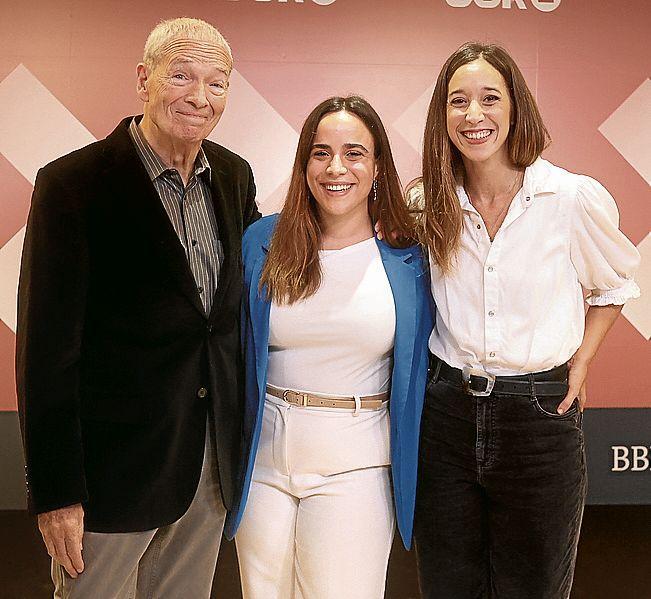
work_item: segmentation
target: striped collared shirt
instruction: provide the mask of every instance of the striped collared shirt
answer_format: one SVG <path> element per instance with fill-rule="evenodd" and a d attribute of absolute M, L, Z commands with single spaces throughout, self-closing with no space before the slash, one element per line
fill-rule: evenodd
<path fill-rule="evenodd" d="M 223 249 L 219 238 L 212 200 L 210 186 L 211 169 L 202 147 L 195 162 L 195 169 L 185 187 L 177 170 L 166 165 L 148 143 L 134 118 L 129 125 L 129 134 L 160 198 L 186 255 L 192 273 L 206 314 L 210 313 L 223 259 Z"/>

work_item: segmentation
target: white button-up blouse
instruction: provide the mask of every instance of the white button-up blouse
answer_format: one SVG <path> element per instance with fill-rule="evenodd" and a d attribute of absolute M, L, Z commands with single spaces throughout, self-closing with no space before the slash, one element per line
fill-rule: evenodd
<path fill-rule="evenodd" d="M 463 229 L 460 247 L 453 272 L 444 276 L 431 259 L 432 291 L 437 307 L 436 324 L 429 341 L 430 351 L 452 366 L 483 368 L 494 375 L 510 375 L 548 370 L 567 361 L 580 346 L 584 332 L 583 288 L 589 305 L 621 304 L 640 295 L 633 278 L 640 261 L 638 250 L 618 228 L 619 214 L 613 198 L 601 184 L 589 177 L 571 173 L 540 158 L 526 169 L 522 188 L 512 201 L 504 221 L 492 243 L 482 219 L 461 186 L 457 190 L 463 211 Z"/>

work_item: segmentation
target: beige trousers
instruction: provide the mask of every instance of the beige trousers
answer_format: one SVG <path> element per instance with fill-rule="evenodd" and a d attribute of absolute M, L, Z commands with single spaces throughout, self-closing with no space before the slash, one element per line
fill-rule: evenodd
<path fill-rule="evenodd" d="M 351 410 L 295 407 L 268 395 L 265 403 L 261 436 L 246 509 L 236 539 L 244 599 L 381 599 L 384 595 L 387 565 L 395 528 L 389 461 L 389 416 L 386 407 L 377 411 L 363 410 L 354 416 Z"/>
<path fill-rule="evenodd" d="M 209 599 L 226 514 L 221 498 L 213 443 L 207 434 L 202 472 L 195 496 L 187 512 L 173 524 L 149 531 L 130 533 L 101 533 L 85 532 L 83 538 L 83 555 L 86 570 L 73 580 L 57 562 L 52 561 L 52 578 L 55 586 L 54 599 Z"/>

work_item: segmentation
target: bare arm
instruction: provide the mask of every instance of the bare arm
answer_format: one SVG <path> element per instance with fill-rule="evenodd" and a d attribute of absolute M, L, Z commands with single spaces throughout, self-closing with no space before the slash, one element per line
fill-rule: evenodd
<path fill-rule="evenodd" d="M 586 400 L 586 388 L 585 383 L 589 366 L 603 340 L 622 310 L 623 305 L 609 305 L 605 306 L 590 306 L 586 314 L 585 331 L 582 343 L 571 359 L 568 380 L 569 387 L 567 395 L 558 407 L 558 413 L 562 414 L 569 409 L 574 400 L 578 396 L 580 409 L 583 410 Z"/>
<path fill-rule="evenodd" d="M 49 555 L 63 566 L 72 578 L 76 578 L 84 569 L 84 563 L 82 557 L 82 544 L 84 511 L 81 504 L 73 505 L 42 513 L 38 515 L 38 525 Z"/>

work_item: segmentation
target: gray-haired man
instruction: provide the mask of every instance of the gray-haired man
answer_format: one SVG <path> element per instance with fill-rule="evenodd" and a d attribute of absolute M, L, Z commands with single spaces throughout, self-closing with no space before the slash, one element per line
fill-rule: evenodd
<path fill-rule="evenodd" d="M 138 70 L 137 91 L 144 104 L 144 116 L 126 118 L 109 137 L 43 167 L 37 178 L 27 230 L 20 282 L 17 369 L 19 404 L 28 473 L 28 498 L 51 557 L 56 597 L 209 597 L 226 509 L 236 495 L 240 434 L 238 311 L 241 291 L 240 255 L 242 230 L 258 216 L 252 172 L 246 161 L 206 139 L 224 111 L 232 60 L 228 44 L 215 28 L 201 20 L 183 18 L 162 22 L 151 32 Z"/>

